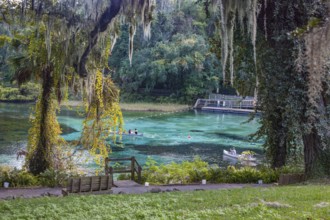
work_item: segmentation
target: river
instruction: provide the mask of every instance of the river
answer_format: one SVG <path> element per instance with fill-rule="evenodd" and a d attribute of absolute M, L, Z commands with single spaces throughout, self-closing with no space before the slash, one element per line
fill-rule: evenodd
<path fill-rule="evenodd" d="M 111 143 L 113 150 L 111 157 L 128 157 L 135 156 L 140 163 L 144 164 L 148 155 L 160 163 L 181 162 L 185 160 L 191 160 L 198 155 L 204 160 L 210 163 L 223 164 L 233 163 L 232 160 L 223 157 L 223 149 L 228 149 L 234 146 L 238 152 L 246 150 L 252 150 L 262 155 L 261 146 L 263 142 L 250 142 L 248 136 L 253 133 L 256 132 L 259 126 L 258 119 L 255 119 L 248 123 L 245 123 L 249 117 L 245 115 L 213 113 L 207 113 L 195 111 L 188 111 L 186 112 L 167 113 L 151 112 L 123 112 L 125 122 L 124 127 L 127 130 L 136 128 L 144 135 L 133 137 L 124 135 L 122 141 L 118 144 Z M 17 160 L 15 154 L 19 149 L 26 148 L 29 123 L 29 118 L 33 106 L 28 104 L 14 104 L 0 103 L 0 165 L 15 166 L 21 168 L 24 159 Z M 63 137 L 67 140 L 74 140 L 79 138 L 82 125 L 82 117 L 78 115 L 76 111 L 72 110 L 62 110 L 59 115 L 58 119 L 63 129 Z M 92 160 L 88 162 L 78 162 L 81 166 L 94 167 Z"/>

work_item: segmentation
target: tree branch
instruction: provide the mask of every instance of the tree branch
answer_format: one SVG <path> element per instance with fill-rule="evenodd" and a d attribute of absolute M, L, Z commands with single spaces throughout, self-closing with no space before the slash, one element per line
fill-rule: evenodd
<path fill-rule="evenodd" d="M 110 6 L 106 8 L 106 9 L 101 16 L 94 29 L 90 32 L 88 45 L 87 46 L 83 54 L 80 59 L 79 63 L 76 68 L 78 68 L 76 70 L 81 77 L 86 77 L 88 74 L 85 66 L 87 61 L 88 56 L 90 53 L 92 49 L 96 44 L 98 39 L 99 33 L 104 32 L 107 28 L 109 24 L 118 14 L 120 10 L 122 2 L 122 0 L 112 0 Z"/>

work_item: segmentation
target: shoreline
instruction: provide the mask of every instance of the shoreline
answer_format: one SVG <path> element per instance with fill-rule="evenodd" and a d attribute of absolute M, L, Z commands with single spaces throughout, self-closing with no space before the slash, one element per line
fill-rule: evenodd
<path fill-rule="evenodd" d="M 164 103 L 149 103 L 145 102 L 147 103 L 120 103 L 121 110 L 124 111 L 137 111 L 146 112 L 150 111 L 157 112 L 172 112 L 187 111 L 191 109 L 191 107 L 187 105 L 170 103 L 162 104 Z M 61 102 L 61 106 L 78 107 L 83 106 L 83 103 L 80 101 L 67 101 L 62 103 Z"/>
<path fill-rule="evenodd" d="M 120 103 L 120 107 L 122 111 L 127 111 L 148 112 L 177 112 L 188 111 L 192 109 L 192 106 L 187 105 L 183 104 L 169 103 L 158 103 L 144 102 L 140 102 L 138 103 Z M 34 104 L 36 100 L 0 100 L 0 103 L 17 104 Z M 60 106 L 73 107 L 82 107 L 84 102 L 80 101 L 70 100 L 61 103 Z"/>
<path fill-rule="evenodd" d="M 20 100 L 16 99 L 18 100 L 14 99 L 16 100 L 0 100 L 0 103 L 4 103 L 17 104 L 25 104 L 34 103 L 37 101 L 35 100 Z"/>

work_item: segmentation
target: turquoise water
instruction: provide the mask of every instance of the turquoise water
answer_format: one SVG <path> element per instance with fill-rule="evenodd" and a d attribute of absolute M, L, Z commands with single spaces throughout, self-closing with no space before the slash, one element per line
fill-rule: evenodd
<path fill-rule="evenodd" d="M 122 140 L 115 143 L 111 143 L 113 150 L 111 157 L 128 157 L 135 156 L 142 165 L 149 155 L 159 163 L 180 162 L 184 160 L 191 160 L 198 155 L 203 159 L 211 163 L 224 164 L 233 162 L 232 160 L 223 157 L 222 153 L 223 149 L 228 149 L 234 146 L 238 152 L 245 150 L 252 150 L 261 154 L 261 142 L 250 142 L 248 136 L 256 131 L 259 125 L 257 118 L 248 123 L 243 123 L 248 120 L 248 116 L 244 115 L 208 113 L 193 111 L 188 112 L 172 113 L 138 112 L 124 112 L 125 123 L 124 128 L 127 130 L 136 128 L 144 136 L 123 136 Z M 26 147 L 27 131 L 28 127 L 29 105 L 5 104 L 0 104 L 0 164 L 8 164 L 12 166 L 19 166 L 22 161 L 17 161 L 15 157 L 15 153 L 18 149 Z M 79 138 L 82 125 L 82 118 L 77 115 L 75 111 L 66 110 L 62 110 L 58 118 L 61 125 L 64 129 L 63 137 L 67 140 L 75 140 Z M 87 152 L 84 157 L 80 162 L 82 166 L 92 166 L 93 161 L 86 162 Z"/>

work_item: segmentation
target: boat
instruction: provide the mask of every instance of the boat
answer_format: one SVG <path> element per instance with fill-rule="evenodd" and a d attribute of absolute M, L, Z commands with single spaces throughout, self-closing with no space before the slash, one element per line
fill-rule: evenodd
<path fill-rule="evenodd" d="M 256 161 L 256 158 L 251 155 L 250 155 L 234 154 L 226 150 L 223 150 L 223 154 L 226 156 L 234 158 L 239 160 L 248 161 Z"/>

